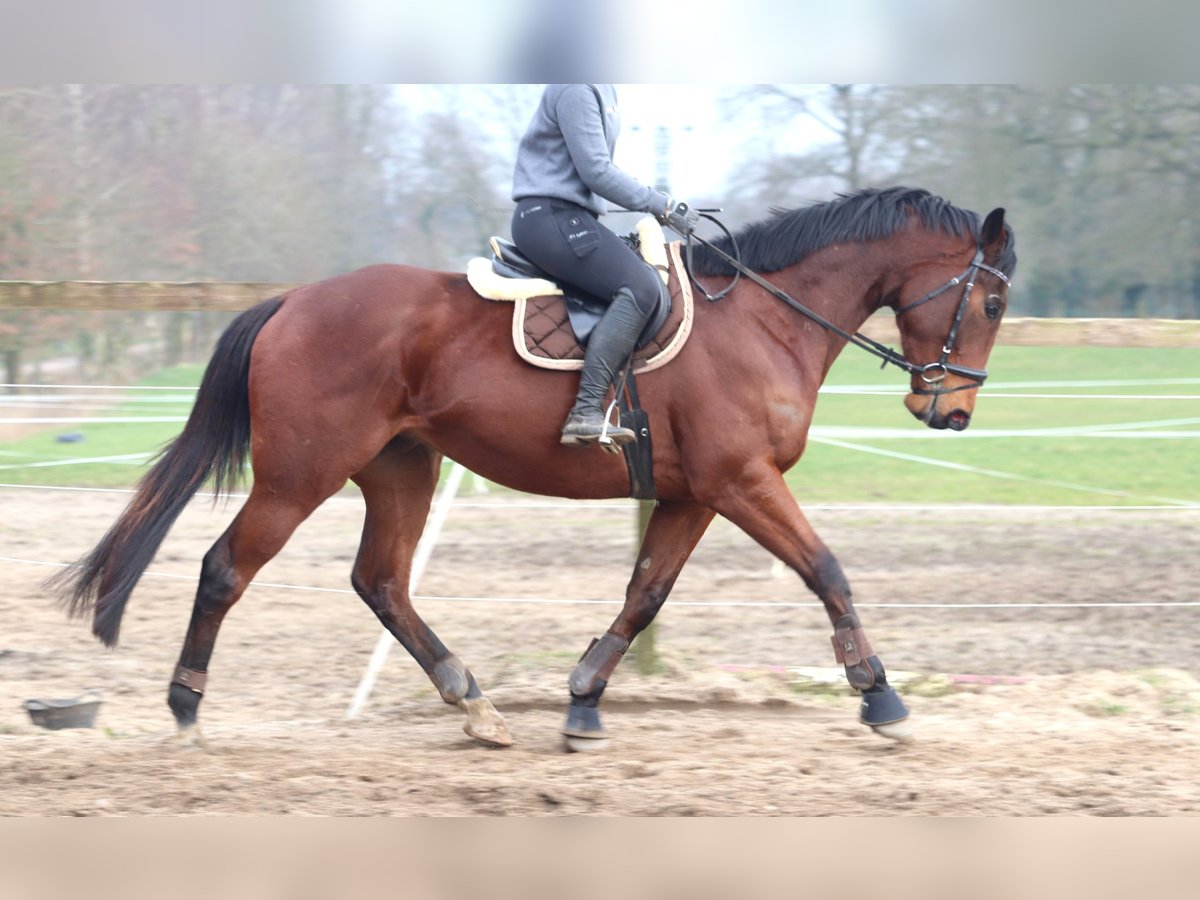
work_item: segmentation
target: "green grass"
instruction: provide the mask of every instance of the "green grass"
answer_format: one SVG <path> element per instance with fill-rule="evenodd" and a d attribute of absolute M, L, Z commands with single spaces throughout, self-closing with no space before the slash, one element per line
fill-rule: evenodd
<path fill-rule="evenodd" d="M 181 430 L 182 423 L 162 422 L 138 423 L 88 423 L 55 425 L 19 440 L 0 442 L 0 483 L 106 487 L 125 487 L 134 483 L 145 470 L 145 460 L 62 464 L 71 460 L 156 453 Z M 185 388 L 190 390 L 131 392 L 111 408 L 84 412 L 68 409 L 57 411 L 53 415 L 111 418 L 124 417 L 187 417 L 191 407 L 191 389 L 198 385 L 203 366 L 186 366 L 163 370 L 139 382 L 139 386 Z M 84 440 L 77 443 L 60 443 L 56 438 L 69 433 L 83 434 Z M 71 390 L 72 395 L 87 393 Z"/>
<path fill-rule="evenodd" d="M 1080 394 L 1197 395 L 1200 384 L 1076 387 L 1014 387 L 1013 382 L 1095 381 L 1200 378 L 1200 353 L 1186 349 L 1146 349 L 998 347 L 989 362 L 992 378 L 980 395 L 971 428 L 962 434 L 934 433 L 915 421 L 901 403 L 906 377 L 894 370 L 880 371 L 874 359 L 851 349 L 844 353 L 830 374 L 827 385 L 870 385 L 897 391 L 885 397 L 822 393 L 815 416 L 814 438 L 804 458 L 787 476 L 791 487 L 804 503 L 982 503 L 1071 505 L 1158 504 L 1163 498 L 1200 504 L 1200 443 L 1195 439 L 1135 439 L 1043 436 L 989 437 L 987 431 L 1115 425 L 1124 423 L 1200 419 L 1200 401 L 1164 399 L 1020 399 L 1003 394 Z M 11 467 L 66 459 L 156 452 L 180 430 L 177 423 L 60 425 L 21 440 L 0 444 L 1 483 L 119 487 L 133 484 L 144 470 L 144 464 L 91 463 L 31 468 Z M 905 437 L 852 436 L 836 438 L 860 448 L 917 457 L 1009 476 L 960 470 L 820 442 L 821 429 L 836 426 L 897 430 Z M 191 401 L 150 403 L 123 402 L 100 415 L 186 415 Z M 195 387 L 203 367 L 193 366 L 162 371 L 142 385 Z M 68 431 L 83 432 L 85 442 L 58 444 L 54 437 Z M 1200 434 L 1200 424 L 1179 424 L 1160 429 Z M 157 396 L 157 392 L 139 392 L 136 397 Z"/>
<path fill-rule="evenodd" d="M 822 393 L 814 419 L 815 435 L 826 426 L 865 426 L 894 429 L 912 437 L 897 438 L 859 437 L 838 438 L 844 443 L 1014 476 L 1010 478 L 951 469 L 813 441 L 801 462 L 788 474 L 788 481 L 801 501 L 825 503 L 989 503 L 1067 505 L 1143 505 L 1171 499 L 1200 504 L 1200 445 L 1196 439 L 1151 439 L 1082 437 L 985 437 L 988 431 L 1059 428 L 1200 419 L 1200 401 L 1165 399 L 1024 399 L 992 395 L 1069 394 L 1200 395 L 1200 384 L 1180 385 L 1017 387 L 1016 382 L 1200 379 L 1200 354 L 1190 349 L 1150 349 L 998 347 L 988 363 L 992 378 L 979 396 L 970 430 L 960 434 L 932 432 L 911 417 L 902 404 L 905 376 L 883 371 L 864 354 L 845 352 L 831 373 L 826 385 L 892 385 L 898 393 L 889 397 Z M 1197 423 L 1155 428 L 1200 434 Z"/>

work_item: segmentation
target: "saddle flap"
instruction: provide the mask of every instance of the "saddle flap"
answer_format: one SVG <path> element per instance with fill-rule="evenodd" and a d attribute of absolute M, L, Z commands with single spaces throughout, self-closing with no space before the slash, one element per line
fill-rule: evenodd
<path fill-rule="evenodd" d="M 578 370 L 582 368 L 584 351 L 576 339 L 569 313 L 573 305 L 558 296 L 542 296 L 519 301 L 513 325 L 514 345 L 519 356 L 536 367 L 560 370 Z M 662 304 L 659 313 L 664 321 L 650 323 L 643 334 L 633 358 L 633 369 L 638 373 L 651 371 L 664 365 L 678 354 L 690 334 L 694 312 L 692 288 L 683 270 L 677 243 L 670 245 L 671 266 L 669 289 L 672 302 Z"/>

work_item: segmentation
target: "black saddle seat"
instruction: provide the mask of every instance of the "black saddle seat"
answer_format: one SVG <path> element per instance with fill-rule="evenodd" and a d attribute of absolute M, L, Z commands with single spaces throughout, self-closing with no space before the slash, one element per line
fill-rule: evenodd
<path fill-rule="evenodd" d="M 516 278 L 541 278 L 557 283 L 553 278 L 539 268 L 523 254 L 511 241 L 498 237 L 493 237 L 490 242 L 493 253 L 492 267 L 495 272 L 503 277 Z"/>

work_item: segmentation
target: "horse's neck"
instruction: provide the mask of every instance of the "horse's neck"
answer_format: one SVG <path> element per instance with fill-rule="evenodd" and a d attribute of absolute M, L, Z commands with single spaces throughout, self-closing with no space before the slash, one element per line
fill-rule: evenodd
<path fill-rule="evenodd" d="M 875 272 L 871 266 L 837 264 L 835 260 L 814 260 L 818 268 L 796 266 L 772 278 L 788 295 L 828 322 L 847 333 L 854 333 L 878 309 L 880 298 L 879 284 L 882 272 Z M 812 342 L 804 350 L 811 356 L 815 345 L 823 348 L 823 367 L 820 374 L 822 379 L 845 345 L 845 341 L 833 331 L 819 326 L 777 298 L 767 296 L 767 301 L 782 310 L 782 326 L 796 328 L 807 322 L 802 334 Z"/>
<path fill-rule="evenodd" d="M 932 265 L 945 265 L 956 257 L 971 253 L 971 246 L 966 239 L 920 229 L 911 229 L 862 245 L 833 245 L 817 252 L 792 268 L 779 273 L 785 277 L 778 282 L 794 297 L 843 331 L 849 333 L 857 332 L 871 315 L 878 311 L 886 299 L 897 297 L 903 285 L 925 267 Z M 845 339 L 830 331 L 825 331 L 826 351 L 821 381 L 846 345 Z M 793 286 L 800 294 L 792 294 Z"/>

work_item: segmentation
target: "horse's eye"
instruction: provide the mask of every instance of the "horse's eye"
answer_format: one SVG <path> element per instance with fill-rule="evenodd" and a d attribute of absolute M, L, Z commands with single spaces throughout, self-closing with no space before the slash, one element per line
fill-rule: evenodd
<path fill-rule="evenodd" d="M 995 320 L 1001 315 L 1002 309 L 999 303 L 988 301 L 984 307 L 985 316 L 990 320 Z"/>

